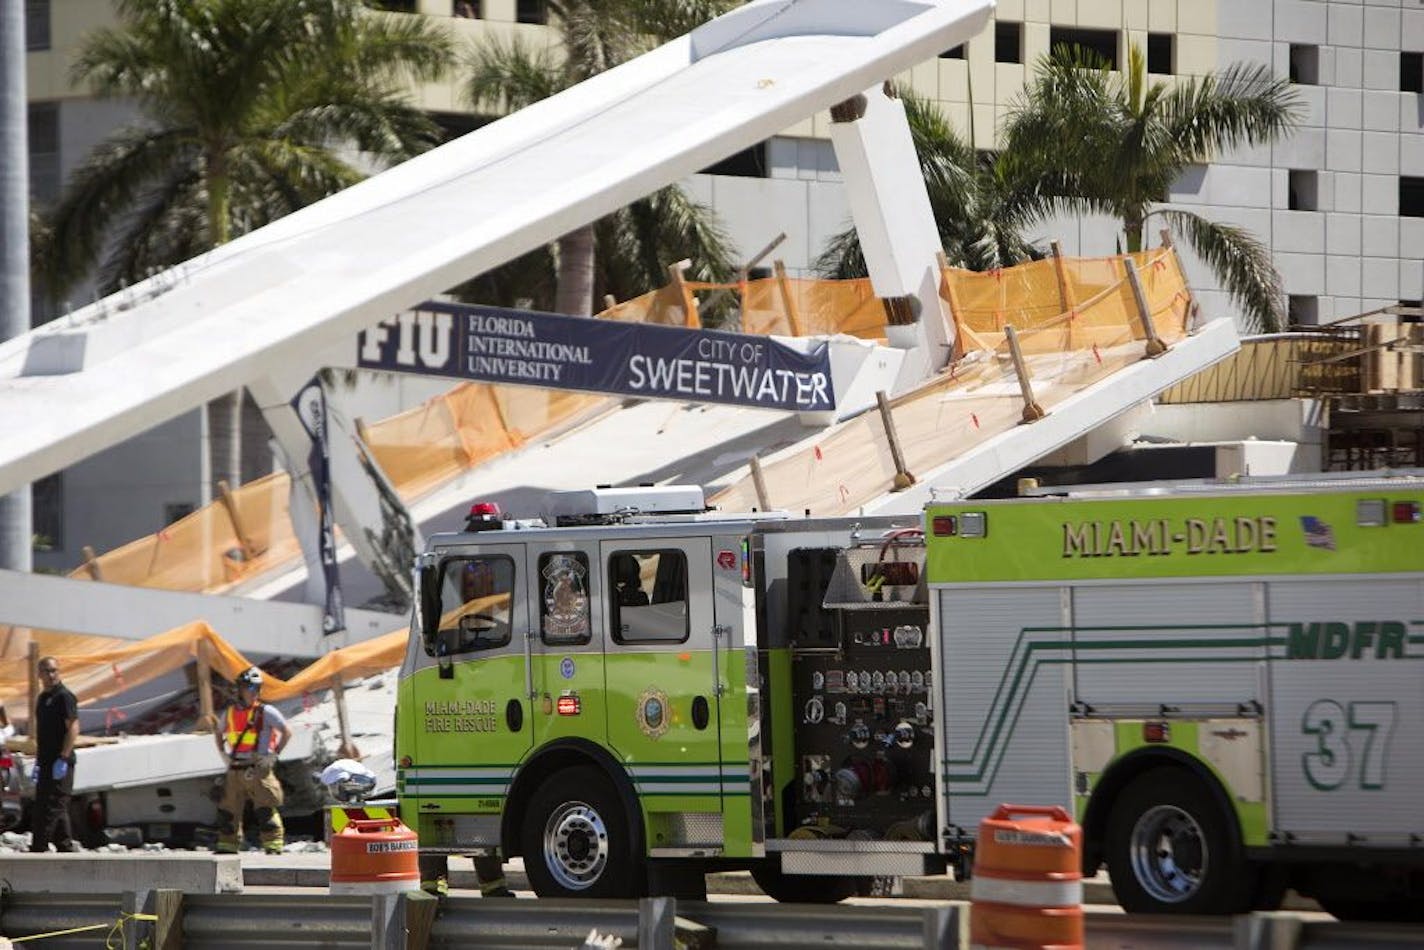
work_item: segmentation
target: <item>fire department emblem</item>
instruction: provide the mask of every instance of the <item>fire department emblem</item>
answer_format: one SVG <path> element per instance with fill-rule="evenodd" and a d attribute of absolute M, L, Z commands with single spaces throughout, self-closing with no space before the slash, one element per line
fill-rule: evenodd
<path fill-rule="evenodd" d="M 640 730 L 648 737 L 654 739 L 660 738 L 669 728 L 669 703 L 667 695 L 658 689 L 651 687 L 640 694 L 636 708 L 636 717 Z"/>
<path fill-rule="evenodd" d="M 564 639 L 588 636 L 589 630 L 587 586 L 586 581 L 587 569 L 576 555 L 562 554 L 551 554 L 542 572 L 544 577 L 543 633 L 547 637 Z"/>

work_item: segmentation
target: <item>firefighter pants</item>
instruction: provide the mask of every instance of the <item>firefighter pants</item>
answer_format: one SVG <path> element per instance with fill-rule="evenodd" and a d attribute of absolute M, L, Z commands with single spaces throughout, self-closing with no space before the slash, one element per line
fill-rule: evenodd
<path fill-rule="evenodd" d="M 270 764 L 260 762 L 250 766 L 233 766 L 227 773 L 218 810 L 220 829 L 217 853 L 239 853 L 243 839 L 243 817 L 246 804 L 251 801 L 264 852 L 281 853 L 284 843 L 284 827 L 278 810 L 283 802 L 283 792 Z"/>
<path fill-rule="evenodd" d="M 510 897 L 515 896 L 505 880 L 501 859 L 494 856 L 475 856 L 472 861 L 482 896 L 491 897 Z M 448 857 L 442 854 L 422 854 L 419 858 L 419 864 L 422 890 L 443 897 L 448 893 Z"/>
<path fill-rule="evenodd" d="M 74 782 L 75 758 L 70 756 L 68 772 L 63 779 L 56 781 L 52 776 L 53 760 L 37 762 L 38 774 L 32 811 L 32 840 L 30 848 L 32 852 L 48 853 L 50 842 L 54 843 L 59 851 L 71 851 L 74 847 L 69 810 L 69 805 Z"/>

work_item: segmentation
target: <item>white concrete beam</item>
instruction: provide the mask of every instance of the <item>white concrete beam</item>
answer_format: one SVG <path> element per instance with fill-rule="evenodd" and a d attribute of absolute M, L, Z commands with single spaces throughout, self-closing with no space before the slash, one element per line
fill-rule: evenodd
<path fill-rule="evenodd" d="M 195 593 L 164 591 L 39 574 L 0 570 L 0 623 L 34 628 L 139 641 L 194 620 L 203 619 L 225 640 L 244 653 L 269 653 L 298 658 L 322 656 L 332 648 L 370 639 L 408 625 L 407 616 L 360 610 L 346 609 L 347 633 L 323 637 L 320 606 Z"/>

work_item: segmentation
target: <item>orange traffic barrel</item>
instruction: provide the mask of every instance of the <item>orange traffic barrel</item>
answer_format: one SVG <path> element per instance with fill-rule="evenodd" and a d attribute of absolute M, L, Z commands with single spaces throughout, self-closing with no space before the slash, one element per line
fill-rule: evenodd
<path fill-rule="evenodd" d="M 971 885 L 971 945 L 975 948 L 1002 948 L 1006 950 L 1080 950 L 1084 945 L 1081 860 L 1082 830 L 1063 807 L 1002 804 L 980 824 Z"/>
<path fill-rule="evenodd" d="M 417 835 L 396 817 L 352 820 L 331 839 L 330 893 L 363 895 L 397 893 L 419 889 L 420 879 Z"/>

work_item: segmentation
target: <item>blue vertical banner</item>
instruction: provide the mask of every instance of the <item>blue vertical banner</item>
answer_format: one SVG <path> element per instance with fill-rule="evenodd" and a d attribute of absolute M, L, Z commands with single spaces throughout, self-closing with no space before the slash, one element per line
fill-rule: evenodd
<path fill-rule="evenodd" d="M 339 576 L 331 506 L 331 481 L 329 435 L 326 400 L 319 378 L 314 376 L 290 403 L 311 441 L 308 464 L 318 505 L 320 561 L 325 583 L 325 599 L 323 617 L 323 633 L 328 635 L 345 630 L 344 609 Z"/>

